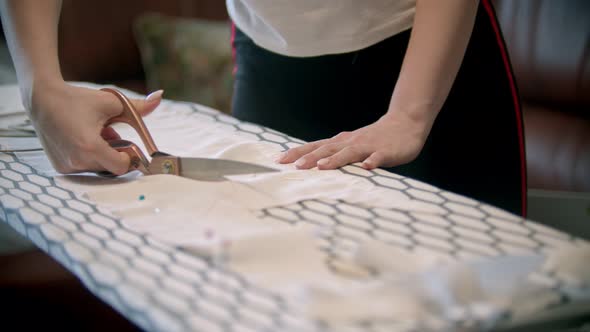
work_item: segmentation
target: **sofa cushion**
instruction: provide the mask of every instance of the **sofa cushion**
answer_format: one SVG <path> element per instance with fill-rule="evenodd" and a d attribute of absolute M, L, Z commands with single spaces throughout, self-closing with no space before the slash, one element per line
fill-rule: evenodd
<path fill-rule="evenodd" d="M 132 23 L 137 17 L 146 12 L 156 12 L 167 15 L 226 21 L 228 17 L 224 1 L 216 0 L 121 0 L 63 0 L 59 28 L 59 45 L 60 63 L 63 76 L 66 80 L 83 81 L 102 83 L 113 83 L 142 93 L 146 92 L 143 72 L 138 49 L 136 45 L 132 31 Z"/>
<path fill-rule="evenodd" d="M 523 100 L 532 102 L 556 105 L 563 109 L 584 114 L 590 118 L 590 1 L 582 0 L 557 1 L 552 0 L 495 0 L 497 12 L 514 68 L 515 74 Z"/>
<path fill-rule="evenodd" d="M 230 111 L 233 80 L 233 60 L 230 40 L 231 32 L 230 23 L 197 19 L 186 19 L 155 14 L 146 14 L 139 17 L 134 24 L 134 29 L 146 77 L 146 83 L 149 91 L 164 89 L 166 98 L 197 102 L 217 109 L 226 112 Z"/>
<path fill-rule="evenodd" d="M 524 123 L 525 127 L 528 170 L 528 184 L 531 188 L 555 190 L 590 192 L 590 121 L 580 120 L 579 116 L 557 111 L 543 106 L 525 105 L 523 106 L 524 114 Z"/>

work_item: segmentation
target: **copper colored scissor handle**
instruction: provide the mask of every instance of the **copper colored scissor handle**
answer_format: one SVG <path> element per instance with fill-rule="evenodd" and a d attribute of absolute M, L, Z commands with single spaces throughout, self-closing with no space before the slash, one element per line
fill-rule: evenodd
<path fill-rule="evenodd" d="M 114 117 L 108 120 L 104 126 L 108 126 L 114 123 L 121 122 L 126 123 L 135 129 L 143 142 L 151 157 L 158 152 L 158 149 L 140 114 L 135 108 L 129 99 L 122 93 L 116 89 L 108 88 L 102 88 L 101 91 L 109 92 L 115 95 L 121 102 L 123 106 L 123 110 L 121 114 Z"/>
<path fill-rule="evenodd" d="M 148 160 L 139 147 L 132 142 L 126 140 L 118 139 L 108 141 L 109 145 L 118 151 L 126 153 L 130 158 L 130 164 L 128 168 L 128 172 L 138 170 L 145 174 L 154 173 L 151 165 L 154 160 L 160 161 L 165 155 L 167 162 L 174 164 L 168 167 L 175 171 L 166 173 L 177 174 L 179 169 L 177 158 L 170 156 L 163 152 L 159 151 L 140 114 L 135 108 L 129 99 L 122 93 L 116 89 L 108 88 L 102 88 L 101 91 L 109 92 L 115 95 L 119 99 L 123 106 L 123 111 L 118 115 L 110 119 L 106 122 L 105 126 L 120 122 L 126 123 L 136 130 L 153 160 L 151 161 Z M 99 174 L 103 176 L 114 176 L 109 172 L 100 172 Z"/>

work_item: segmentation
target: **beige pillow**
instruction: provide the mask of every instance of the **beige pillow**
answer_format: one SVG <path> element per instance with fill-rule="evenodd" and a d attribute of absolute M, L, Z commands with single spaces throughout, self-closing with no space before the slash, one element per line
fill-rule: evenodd
<path fill-rule="evenodd" d="M 157 14 L 143 14 L 134 23 L 135 36 L 138 44 L 146 77 L 148 91 L 164 89 L 166 98 L 200 103 L 228 113 L 230 112 L 233 83 L 233 60 L 230 40 L 231 32 L 231 27 L 229 22 L 169 17 Z"/>

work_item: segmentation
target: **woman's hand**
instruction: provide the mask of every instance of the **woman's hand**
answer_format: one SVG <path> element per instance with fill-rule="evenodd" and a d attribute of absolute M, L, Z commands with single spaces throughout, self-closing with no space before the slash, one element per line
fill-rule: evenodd
<path fill-rule="evenodd" d="M 332 138 L 313 142 L 288 150 L 278 158 L 277 162 L 285 164 L 295 162 L 296 167 L 300 169 L 308 169 L 316 166 L 320 169 L 335 169 L 351 163 L 362 162 L 362 168 L 371 169 L 378 167 L 391 167 L 407 163 L 415 159 L 420 152 L 428 135 L 434 119 L 414 118 L 407 113 L 399 112 L 389 112 L 376 122 L 372 124 L 351 132 L 342 132 Z"/>
<path fill-rule="evenodd" d="M 308 169 L 316 166 L 320 169 L 333 169 L 355 162 L 362 162 L 362 166 L 367 169 L 383 166 L 390 167 L 407 163 L 416 158 L 422 149 L 437 114 L 444 104 L 460 66 L 473 28 L 478 6 L 478 1 L 458 0 L 449 1 L 427 0 L 416 0 L 416 11 L 410 39 L 399 76 L 390 103 L 389 111 L 375 123 L 351 132 L 342 133 L 332 138 L 309 143 L 289 150 L 278 158 L 279 163 L 294 163 L 298 168 Z"/>
<path fill-rule="evenodd" d="M 72 86 L 62 81 L 56 84 L 36 86 L 32 93 L 29 105 L 30 117 L 47 155 L 56 170 L 61 173 L 73 173 L 83 171 L 95 171 L 106 170 L 118 175 L 126 173 L 130 161 L 128 156 L 111 148 L 105 139 L 111 139 L 118 138 L 118 134 L 111 128 L 104 128 L 106 122 L 123 111 L 123 107 L 119 100 L 111 93 L 87 88 Z M 161 100 L 162 91 L 157 91 L 144 100 L 132 100 L 135 107 L 143 115 L 150 113 L 158 106 Z"/>

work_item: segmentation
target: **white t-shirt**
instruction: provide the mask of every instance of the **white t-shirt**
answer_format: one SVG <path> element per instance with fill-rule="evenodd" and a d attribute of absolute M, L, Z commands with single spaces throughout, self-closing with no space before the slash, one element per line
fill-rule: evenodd
<path fill-rule="evenodd" d="M 413 22 L 415 10 L 415 0 L 226 0 L 228 11 L 235 24 L 259 46 L 279 54 L 302 57 L 351 52 L 370 46 L 411 27 Z"/>

